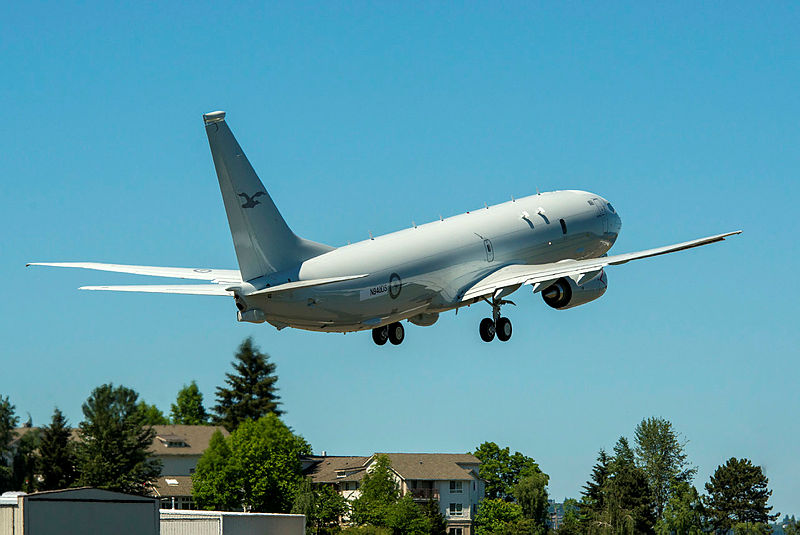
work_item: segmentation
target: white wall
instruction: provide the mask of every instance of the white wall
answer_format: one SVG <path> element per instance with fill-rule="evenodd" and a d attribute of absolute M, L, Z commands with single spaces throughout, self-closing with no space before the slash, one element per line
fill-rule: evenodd
<path fill-rule="evenodd" d="M 200 456 L 155 456 L 155 458 L 162 461 L 162 476 L 187 476 L 191 475 L 191 472 L 196 466 Z"/>

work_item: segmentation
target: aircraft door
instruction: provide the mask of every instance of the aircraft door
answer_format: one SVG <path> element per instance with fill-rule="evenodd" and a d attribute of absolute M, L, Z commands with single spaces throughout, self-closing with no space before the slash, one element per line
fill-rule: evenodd
<path fill-rule="evenodd" d="M 494 259 L 494 250 L 493 245 L 489 239 L 485 239 L 483 240 L 485 249 L 487 262 L 492 262 Z"/>

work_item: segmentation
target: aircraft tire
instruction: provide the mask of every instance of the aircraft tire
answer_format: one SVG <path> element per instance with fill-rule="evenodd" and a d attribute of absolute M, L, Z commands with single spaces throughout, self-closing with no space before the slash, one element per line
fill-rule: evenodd
<path fill-rule="evenodd" d="M 505 317 L 501 317 L 498 321 L 496 329 L 496 333 L 497 337 L 500 341 L 506 342 L 511 338 L 512 332 L 512 325 L 510 320 Z"/>
<path fill-rule="evenodd" d="M 389 338 L 389 330 L 387 326 L 383 326 L 372 330 L 372 337 L 375 344 L 381 346 L 385 344 Z"/>
<path fill-rule="evenodd" d="M 490 318 L 485 318 L 480 322 L 479 329 L 481 339 L 485 342 L 490 342 L 494 339 L 495 335 L 495 326 L 494 321 Z"/>
<path fill-rule="evenodd" d="M 404 339 L 404 328 L 402 324 L 398 322 L 388 325 L 388 337 L 390 342 L 394 345 L 398 345 L 402 343 Z"/>

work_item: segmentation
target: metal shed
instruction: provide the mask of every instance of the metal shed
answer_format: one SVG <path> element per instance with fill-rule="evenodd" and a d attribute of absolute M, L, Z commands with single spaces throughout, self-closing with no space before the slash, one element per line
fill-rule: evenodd
<path fill-rule="evenodd" d="M 210 511 L 194 511 L 161 509 L 161 535 L 305 535 L 305 515 L 290 514 L 250 513 Z"/>

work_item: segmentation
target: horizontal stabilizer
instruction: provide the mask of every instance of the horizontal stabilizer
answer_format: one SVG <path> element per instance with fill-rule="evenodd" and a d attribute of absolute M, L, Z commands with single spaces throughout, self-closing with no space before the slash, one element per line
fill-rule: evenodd
<path fill-rule="evenodd" d="M 186 268 L 164 267 L 130 265 L 110 264 L 91 262 L 59 262 L 57 263 L 30 263 L 26 266 L 41 266 L 58 267 L 79 268 L 103 271 L 124 273 L 171 278 L 203 280 L 219 283 L 238 283 L 242 282 L 241 276 L 238 270 L 200 268 Z"/>
<path fill-rule="evenodd" d="M 290 282 L 270 287 L 247 294 L 248 295 L 262 295 L 317 286 L 358 279 L 363 278 L 368 276 L 368 274 L 359 274 L 359 275 L 325 278 L 305 280 Z"/>
<path fill-rule="evenodd" d="M 92 290 L 109 291 L 130 292 L 153 293 L 175 294 L 196 295 L 227 296 L 234 296 L 233 292 L 226 289 L 229 285 L 206 284 L 194 285 L 185 284 L 183 285 L 142 285 L 120 286 L 87 286 L 79 288 L 81 290 Z"/>

